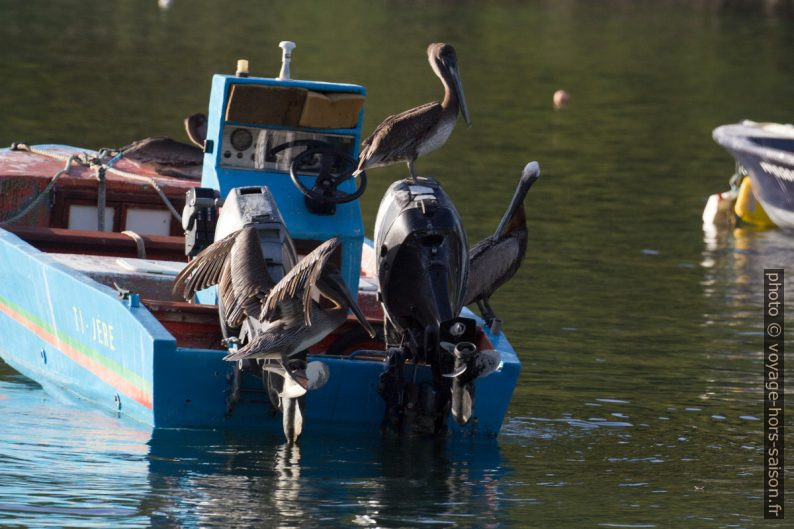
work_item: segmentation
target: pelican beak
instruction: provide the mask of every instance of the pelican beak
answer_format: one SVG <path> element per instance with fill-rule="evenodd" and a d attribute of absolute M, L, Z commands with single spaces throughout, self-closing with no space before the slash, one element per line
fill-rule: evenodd
<path fill-rule="evenodd" d="M 511 202 L 506 213 L 503 217 L 495 232 L 496 238 L 501 237 L 511 221 L 513 217 L 521 206 L 529 190 L 532 186 L 540 177 L 540 168 L 538 162 L 532 161 L 525 166 Z"/>
<path fill-rule="evenodd" d="M 453 379 L 450 411 L 456 423 L 462 426 L 468 423 L 473 413 L 473 398 L 471 388 L 466 385 L 460 383 L 458 378 Z"/>
<path fill-rule="evenodd" d="M 449 64 L 449 70 L 452 76 L 454 88 L 459 102 L 459 108 L 464 120 L 469 128 L 471 125 L 471 121 L 463 89 L 459 71 L 456 63 Z"/>
<path fill-rule="evenodd" d="M 368 322 L 365 316 L 358 305 L 351 298 L 350 303 L 350 308 L 358 320 L 372 338 L 376 338 L 376 332 L 372 325 Z"/>
<path fill-rule="evenodd" d="M 288 443 L 297 443 L 302 432 L 303 420 L 302 410 L 300 408 L 300 403 L 298 399 L 292 398 L 282 398 L 283 429 Z"/>
<path fill-rule="evenodd" d="M 333 290 L 335 295 L 329 296 L 330 292 L 323 291 L 323 294 L 341 305 L 340 301 L 344 300 L 348 306 L 360 323 L 367 331 L 371 338 L 376 338 L 376 331 L 368 321 L 347 288 L 343 280 L 338 276 L 328 277 L 329 281 L 329 285 Z"/>

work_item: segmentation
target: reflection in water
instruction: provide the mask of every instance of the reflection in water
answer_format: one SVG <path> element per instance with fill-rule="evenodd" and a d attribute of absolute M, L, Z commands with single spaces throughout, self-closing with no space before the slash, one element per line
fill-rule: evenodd
<path fill-rule="evenodd" d="M 284 520 L 291 521 L 294 525 L 299 526 L 304 518 L 304 514 L 299 501 L 301 485 L 300 446 L 292 443 L 285 443 L 276 448 L 274 462 L 274 472 L 276 477 L 273 495 L 274 512 L 279 513 Z M 279 525 L 285 525 L 283 521 Z"/>
<path fill-rule="evenodd" d="M 124 520 L 126 525 L 145 526 L 145 521 L 139 512 L 139 506 L 150 493 L 146 477 L 146 441 L 149 431 L 133 423 L 122 422 L 111 415 L 96 411 L 56 393 L 47 393 L 0 361 L 0 494 L 0 527 L 96 527 L 107 525 L 107 520 Z"/>
<path fill-rule="evenodd" d="M 789 232 L 777 229 L 761 231 L 750 228 L 720 229 L 710 226 L 704 226 L 703 240 L 704 248 L 701 264 L 705 272 L 703 281 L 704 295 L 722 305 L 729 305 L 736 317 L 732 324 L 736 324 L 748 319 L 755 319 L 759 325 L 763 296 L 763 269 L 768 268 L 785 268 L 792 260 L 794 253 L 794 236 Z M 794 282 L 788 281 L 785 286 L 789 297 L 794 290 Z M 755 332 L 760 335 L 760 326 Z"/>
<path fill-rule="evenodd" d="M 724 361 L 714 368 L 720 370 L 709 379 L 709 387 L 703 395 L 704 400 L 719 395 L 733 394 L 728 398 L 737 400 L 746 399 L 748 394 L 761 401 L 762 388 L 758 379 L 762 371 L 756 369 L 748 379 L 747 372 L 736 372 L 726 381 L 728 363 L 748 361 L 762 362 L 763 330 L 764 269 L 775 268 L 784 268 L 794 259 L 794 237 L 791 232 L 780 230 L 761 231 L 750 228 L 722 229 L 704 229 L 704 249 L 701 264 L 704 271 L 703 294 L 710 302 L 708 306 L 710 310 L 704 315 L 705 325 L 722 330 L 711 349 Z M 790 300 L 794 294 L 794 282 L 789 279 L 784 284 L 785 293 Z M 747 412 L 745 417 L 755 421 L 760 412 Z M 724 313 L 729 313 L 732 317 L 726 321 Z"/>
<path fill-rule="evenodd" d="M 504 516 L 498 509 L 508 483 L 496 440 L 383 439 L 377 435 L 330 435 L 321 440 L 303 439 L 300 446 L 284 444 L 277 437 L 263 438 L 261 434 L 155 430 L 149 443 L 149 482 L 158 499 L 143 506 L 153 525 L 203 526 L 208 525 L 256 525 L 279 527 L 379 526 L 414 526 L 426 524 L 455 524 L 462 527 L 496 527 Z"/>

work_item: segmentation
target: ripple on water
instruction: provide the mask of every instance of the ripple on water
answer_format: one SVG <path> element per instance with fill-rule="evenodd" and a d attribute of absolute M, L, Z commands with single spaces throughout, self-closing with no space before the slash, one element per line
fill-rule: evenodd
<path fill-rule="evenodd" d="M 124 526 L 146 526 L 147 519 L 139 515 L 139 503 L 149 490 L 145 477 L 148 430 L 75 403 L 70 404 L 54 398 L 36 385 L 21 381 L 0 363 L 0 392 L 8 398 L 0 400 L 0 415 L 4 421 L 0 455 L 3 470 L 0 474 L 0 515 L 4 526 L 97 527 L 107 526 L 112 519 Z"/>
<path fill-rule="evenodd" d="M 613 523 L 599 523 L 598 526 L 608 527 L 625 528 L 653 528 L 658 526 L 654 524 L 635 524 Z"/>
<path fill-rule="evenodd" d="M 228 49 L 186 62 L 186 44 L 236 42 L 235 50 L 261 47 L 262 35 L 288 34 L 299 43 L 296 68 L 316 78 L 362 81 L 368 91 L 364 130 L 437 89 L 421 54 L 429 34 L 454 34 L 470 97 L 481 119 L 472 131 L 456 131 L 447 147 L 422 160 L 422 170 L 439 178 L 455 201 L 473 242 L 498 225 L 524 157 L 537 155 L 546 174 L 526 200 L 530 229 L 528 256 L 517 276 L 497 293 L 493 302 L 524 365 L 499 448 L 443 449 L 423 443 L 368 443 L 357 438 L 303 444 L 298 460 L 279 450 L 280 441 L 194 433 L 146 442 L 124 423 L 57 403 L 29 381 L 0 369 L 0 502 L 13 513 L 0 513 L 1 525 L 41 526 L 282 527 L 418 526 L 422 523 L 479 527 L 768 527 L 760 520 L 759 413 L 762 395 L 756 386 L 760 355 L 759 311 L 765 265 L 792 263 L 794 237 L 780 232 L 700 232 L 701 196 L 722 188 L 734 164 L 708 134 L 729 108 L 741 106 L 747 115 L 780 116 L 781 102 L 791 101 L 794 68 L 780 68 L 794 56 L 787 2 L 677 2 L 674 10 L 667 2 L 420 2 L 360 1 L 318 14 L 315 3 L 300 0 L 262 10 L 253 2 L 177 1 L 170 11 L 159 12 L 155 2 L 65 2 L 16 2 L 0 16 L 0 41 L 17 44 L 4 58 L 1 133 L 5 145 L 18 138 L 61 138 L 95 147 L 175 129 L 174 110 L 206 104 L 209 65 Z M 370 229 L 384 188 L 406 170 L 397 166 L 378 170 L 361 202 Z M 557 82 L 578 86 L 569 110 L 554 113 L 538 94 L 551 93 Z M 113 119 L 85 119 L 85 101 L 101 116 L 123 104 Z M 137 67 L 140 57 L 155 54 L 158 67 Z M 333 44 L 351 42 L 367 53 L 348 53 Z M 566 487 L 537 486 L 538 482 L 566 482 Z M 621 488 L 617 484 L 645 482 L 650 486 Z M 682 411 L 696 402 L 703 412 Z M 94 75 L 99 60 L 106 75 Z"/>

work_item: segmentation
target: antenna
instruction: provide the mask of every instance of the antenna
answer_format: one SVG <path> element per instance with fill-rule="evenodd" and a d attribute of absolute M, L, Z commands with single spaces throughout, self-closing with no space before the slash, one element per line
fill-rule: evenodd
<path fill-rule="evenodd" d="M 291 41 L 281 41 L 278 46 L 283 49 L 282 60 L 282 64 L 280 73 L 278 79 L 286 80 L 291 79 L 290 68 L 292 50 L 296 47 L 296 43 Z"/>

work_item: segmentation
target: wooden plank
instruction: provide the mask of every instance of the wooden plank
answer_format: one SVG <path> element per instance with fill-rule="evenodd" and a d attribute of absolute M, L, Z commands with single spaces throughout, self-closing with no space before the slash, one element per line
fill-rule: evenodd
<path fill-rule="evenodd" d="M 34 226 L 6 226 L 6 230 L 11 232 L 40 250 L 46 252 L 71 253 L 80 253 L 92 255 L 110 255 L 124 257 L 137 257 L 137 247 L 134 241 L 128 236 L 121 233 L 73 230 Z M 176 236 L 146 235 L 141 235 L 146 248 L 147 258 L 154 259 L 186 262 L 184 252 L 184 238 Z"/>

